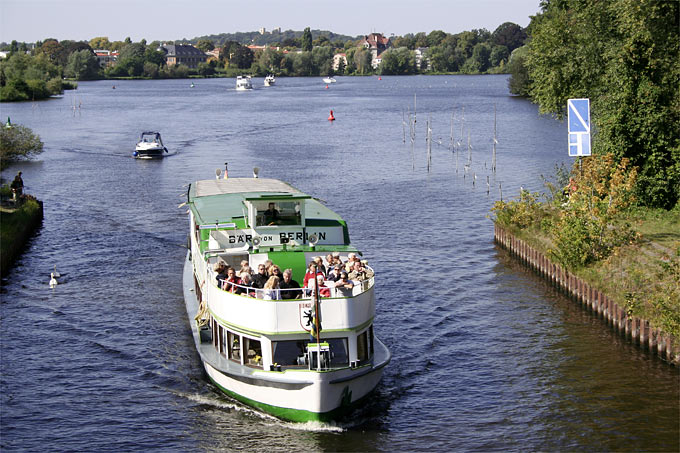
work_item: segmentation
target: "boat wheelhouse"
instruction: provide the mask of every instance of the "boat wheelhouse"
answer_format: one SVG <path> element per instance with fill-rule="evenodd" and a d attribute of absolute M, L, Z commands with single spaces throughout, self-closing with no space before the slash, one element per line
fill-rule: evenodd
<path fill-rule="evenodd" d="M 184 269 L 184 296 L 196 346 L 209 379 L 222 391 L 240 401 L 280 418 L 295 421 L 332 420 L 365 398 L 377 385 L 390 358 L 389 350 L 374 336 L 373 323 L 375 315 L 374 277 L 355 282 L 353 289 L 329 288 L 327 293 L 305 289 L 278 289 L 279 294 L 291 291 L 290 298 L 273 296 L 262 289 L 236 284 L 225 286 L 218 282 L 215 266 L 222 262 L 238 269 L 242 261 L 247 261 L 253 270 L 269 259 L 282 269 L 292 269 L 294 280 L 301 281 L 309 262 L 315 257 L 337 252 L 343 258 L 358 251 L 351 245 L 346 222 L 316 199 L 279 180 L 254 178 L 230 178 L 197 181 L 189 186 L 187 198 L 190 223 L 189 251 Z"/>

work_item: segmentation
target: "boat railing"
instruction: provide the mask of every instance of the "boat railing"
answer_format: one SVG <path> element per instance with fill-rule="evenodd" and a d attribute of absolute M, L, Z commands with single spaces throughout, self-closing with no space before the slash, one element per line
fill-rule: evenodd
<path fill-rule="evenodd" d="M 209 277 L 213 286 L 225 292 L 231 293 L 245 297 L 264 300 L 280 300 L 284 301 L 288 300 L 295 301 L 313 299 L 312 288 L 270 289 L 262 289 L 222 280 L 218 285 L 217 273 L 213 270 L 209 270 Z M 353 281 L 354 285 L 353 289 L 336 288 L 332 286 L 324 286 L 320 288 L 320 298 L 349 298 L 358 296 L 371 289 L 374 285 L 374 277 L 361 281 Z M 323 284 L 330 285 L 334 283 L 329 281 Z"/>

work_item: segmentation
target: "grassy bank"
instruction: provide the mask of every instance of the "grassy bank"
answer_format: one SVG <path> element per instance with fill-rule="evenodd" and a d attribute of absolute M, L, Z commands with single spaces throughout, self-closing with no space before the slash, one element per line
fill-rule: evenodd
<path fill-rule="evenodd" d="M 621 223 L 628 223 L 635 234 L 631 239 L 612 249 L 604 259 L 590 261 L 582 266 L 565 266 L 573 273 L 607 295 L 627 311 L 629 315 L 647 319 L 653 327 L 657 327 L 680 340 L 680 206 L 671 211 L 642 208 L 631 209 L 616 220 Z M 539 204 L 531 210 L 536 221 L 520 225 L 502 215 L 495 218 L 498 224 L 545 254 L 559 261 L 556 251 L 557 247 L 549 228 L 556 225 L 561 211 L 550 204 Z"/>
<path fill-rule="evenodd" d="M 14 261 L 23 251 L 25 244 L 42 221 L 43 214 L 43 210 L 40 202 L 31 196 L 26 196 L 23 204 L 16 208 L 8 208 L 4 206 L 0 208 L 0 273 L 4 276 L 8 271 Z"/>

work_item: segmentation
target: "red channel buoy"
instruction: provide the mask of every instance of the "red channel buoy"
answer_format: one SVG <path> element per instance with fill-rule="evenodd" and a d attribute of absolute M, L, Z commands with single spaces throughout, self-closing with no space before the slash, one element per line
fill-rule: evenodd
<path fill-rule="evenodd" d="M 379 76 L 378 80 L 382 80 L 381 76 Z"/>
<path fill-rule="evenodd" d="M 327 84 L 325 87 L 325 89 L 329 89 L 329 85 Z"/>
<path fill-rule="evenodd" d="M 329 121 L 334 121 L 335 119 L 334 115 L 333 114 L 333 110 L 330 110 L 330 114 L 328 118 Z"/>

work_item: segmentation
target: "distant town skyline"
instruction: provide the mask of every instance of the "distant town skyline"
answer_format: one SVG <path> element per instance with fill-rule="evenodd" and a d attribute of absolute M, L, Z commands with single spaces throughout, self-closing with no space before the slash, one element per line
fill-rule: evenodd
<path fill-rule="evenodd" d="M 220 0 L 0 0 L 0 41 L 36 42 L 51 38 L 62 40 L 86 40 L 105 35 L 112 41 L 123 40 L 128 36 L 134 41 L 177 40 L 215 34 L 256 31 L 261 29 L 302 30 L 306 27 L 352 36 L 365 35 L 373 32 L 382 33 L 386 36 L 440 30 L 453 34 L 468 30 L 485 28 L 492 32 L 504 22 L 513 22 L 523 27 L 529 25 L 530 17 L 539 11 L 539 0 L 421 0 L 417 2 L 402 0 L 385 1 L 381 0 L 365 1 L 349 0 L 333 3 L 305 0 L 261 0 L 255 3 L 239 3 Z"/>

